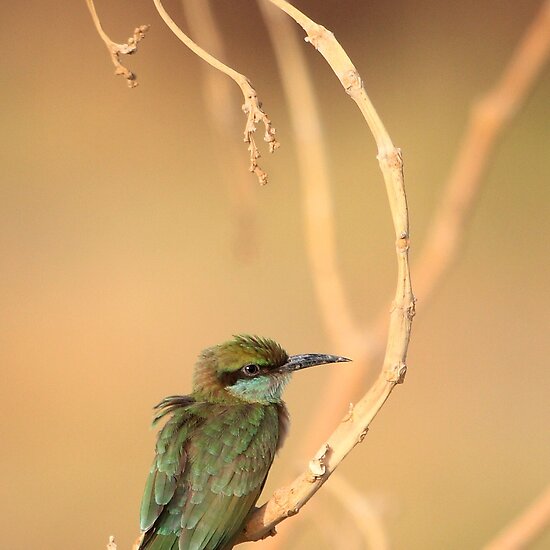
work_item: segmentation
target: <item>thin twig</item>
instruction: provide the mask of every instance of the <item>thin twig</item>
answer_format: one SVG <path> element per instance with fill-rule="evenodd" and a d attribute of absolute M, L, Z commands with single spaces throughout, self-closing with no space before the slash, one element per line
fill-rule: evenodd
<path fill-rule="evenodd" d="M 276 132 L 272 125 L 271 121 L 262 109 L 256 92 L 248 78 L 223 63 L 199 46 L 182 31 L 165 10 L 160 0 L 153 0 L 155 7 L 165 23 L 178 38 L 183 43 L 194 53 L 215 68 L 233 79 L 240 88 L 244 97 L 244 104 L 242 108 L 247 117 L 244 133 L 244 140 L 248 145 L 248 149 L 250 156 L 250 171 L 256 174 L 260 183 L 264 186 L 268 181 L 267 173 L 258 165 L 260 154 L 254 138 L 254 134 L 256 130 L 256 124 L 263 123 L 265 129 L 264 140 L 268 143 L 271 154 L 280 146 L 275 137 Z"/>
<path fill-rule="evenodd" d="M 269 501 L 252 515 L 245 529 L 244 540 L 256 540 L 273 533 L 274 527 L 286 518 L 296 513 L 316 492 L 345 457 L 365 436 L 370 424 L 397 384 L 403 382 L 406 370 L 406 358 L 414 311 L 414 298 L 411 287 L 408 258 L 409 242 L 408 213 L 403 178 L 403 166 L 400 151 L 395 148 L 383 124 L 368 97 L 359 74 L 346 53 L 330 31 L 317 24 L 285 0 L 269 0 L 293 18 L 306 31 L 307 39 L 325 58 L 339 79 L 346 92 L 357 104 L 374 136 L 378 150 L 377 156 L 386 186 L 396 238 L 397 268 L 398 272 L 396 293 L 391 313 L 386 352 L 381 373 L 372 388 L 345 417 L 311 462 L 309 469 L 288 486 L 278 490 Z"/>
<path fill-rule="evenodd" d="M 219 163 L 223 168 L 225 174 L 230 173 L 232 177 L 223 177 L 222 181 L 226 182 L 231 208 L 235 222 L 235 233 L 233 248 L 236 256 L 242 259 L 250 259 L 257 251 L 257 230 L 256 197 L 257 189 L 251 185 L 246 172 L 242 170 L 240 155 L 240 147 L 233 138 L 240 122 L 233 107 L 236 91 L 230 80 L 218 71 L 209 70 L 205 65 L 200 65 L 205 68 L 202 72 L 205 96 L 205 106 L 212 125 L 224 145 L 215 152 L 222 158 Z M 224 57 L 225 49 L 223 38 L 215 22 L 210 0 L 181 0 L 191 37 L 198 37 L 219 60 Z"/>
<path fill-rule="evenodd" d="M 532 503 L 516 518 L 499 533 L 496 538 L 489 542 L 484 548 L 484 550 L 519 550 L 525 548 L 544 532 L 550 525 L 550 484 L 537 499 Z"/>
<path fill-rule="evenodd" d="M 136 87 L 138 84 L 136 75 L 123 65 L 120 59 L 120 55 L 130 55 L 136 53 L 138 43 L 145 37 L 145 33 L 149 30 L 150 25 L 142 25 L 134 29 L 133 36 L 129 37 L 126 43 L 119 44 L 112 41 L 103 29 L 94 4 L 93 0 L 86 0 L 87 5 L 98 33 L 105 44 L 108 50 L 115 68 L 115 74 L 123 76 L 126 80 L 130 88 Z"/>

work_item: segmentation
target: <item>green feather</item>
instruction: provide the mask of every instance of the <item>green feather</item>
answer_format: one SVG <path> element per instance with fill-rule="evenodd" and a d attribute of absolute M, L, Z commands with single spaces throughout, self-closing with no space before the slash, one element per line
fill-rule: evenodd
<path fill-rule="evenodd" d="M 157 455 L 147 482 L 142 504 L 141 521 L 142 531 L 152 530 L 157 533 L 145 540 L 141 548 L 149 550 L 156 549 L 158 544 L 170 544 L 169 535 L 179 536 L 179 550 L 213 550 L 224 547 L 240 530 L 247 515 L 259 496 L 276 451 L 278 439 L 278 413 L 276 407 L 257 404 L 230 405 L 193 402 L 174 408 L 171 400 L 163 406 L 171 408 L 171 416 L 159 434 L 156 447 Z"/>

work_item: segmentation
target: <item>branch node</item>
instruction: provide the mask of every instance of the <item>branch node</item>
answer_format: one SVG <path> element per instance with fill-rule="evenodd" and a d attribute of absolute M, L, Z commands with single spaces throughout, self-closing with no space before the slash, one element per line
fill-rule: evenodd
<path fill-rule="evenodd" d="M 343 418 L 341 422 L 344 423 L 349 421 L 353 419 L 354 411 L 354 404 L 350 402 L 349 405 L 348 410 L 346 414 Z"/>
<path fill-rule="evenodd" d="M 408 319 L 411 320 L 413 319 L 416 313 L 416 303 L 417 299 L 413 294 L 412 299 L 412 300 L 409 304 L 405 309 L 405 313 Z"/>
<path fill-rule="evenodd" d="M 400 362 L 387 370 L 386 380 L 391 383 L 400 384 L 404 382 L 407 370 L 407 366 L 404 362 Z M 408 308 L 405 310 L 407 311 L 410 309 Z"/>
<path fill-rule="evenodd" d="M 357 443 L 361 443 L 363 441 L 367 434 L 369 430 L 368 426 L 367 428 L 366 426 L 359 434 L 357 438 Z"/>
<path fill-rule="evenodd" d="M 319 42 L 324 39 L 332 37 L 334 39 L 334 34 L 323 26 L 318 24 L 313 23 L 307 30 L 308 35 L 304 39 L 305 42 L 310 43 L 317 51 L 319 48 Z"/>
<path fill-rule="evenodd" d="M 410 245 L 410 240 L 407 232 L 404 231 L 400 233 L 399 237 L 396 242 L 396 247 L 398 252 L 401 254 L 408 252 Z"/>
<path fill-rule="evenodd" d="M 389 148 L 380 147 L 377 155 L 377 159 L 380 163 L 385 165 L 392 170 L 397 169 L 402 170 L 403 164 L 402 153 L 400 148 L 394 147 L 392 144 Z"/>
<path fill-rule="evenodd" d="M 307 478 L 312 483 L 321 478 L 325 475 L 326 469 L 325 460 L 330 449 L 329 445 L 326 442 L 319 450 L 314 457 L 309 463 L 309 473 L 312 475 Z"/>
<path fill-rule="evenodd" d="M 363 86 L 362 80 L 357 70 L 351 69 L 344 73 L 340 79 L 343 86 L 347 94 L 351 95 L 362 88 Z"/>

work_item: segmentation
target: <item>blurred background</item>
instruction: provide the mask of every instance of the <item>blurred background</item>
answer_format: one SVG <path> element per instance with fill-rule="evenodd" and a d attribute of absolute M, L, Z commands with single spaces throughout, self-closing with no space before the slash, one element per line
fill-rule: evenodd
<path fill-rule="evenodd" d="M 240 131 L 234 136 L 241 155 L 230 165 L 221 161 L 225 145 L 211 127 L 201 89 L 204 66 L 164 27 L 151 2 L 96 1 L 104 29 L 121 43 L 139 23 L 153 25 L 137 55 L 124 60 L 138 75 L 140 86 L 130 91 L 122 78 L 113 76 L 111 61 L 92 24 L 85 2 L 49 3 L 32 0 L 2 5 L 2 123 L 0 203 L 0 342 L 2 430 L 0 465 L 2 549 L 65 548 L 88 550 L 104 548 L 110 533 L 125 550 L 137 536 L 140 497 L 153 454 L 155 434 L 150 428 L 151 407 L 166 395 L 189 392 L 194 359 L 203 348 L 245 331 L 278 339 L 290 353 L 323 352 L 347 354 L 329 342 L 318 312 L 306 257 L 295 147 L 273 54 L 258 7 L 246 0 L 219 0 L 214 8 L 227 45 L 227 61 L 252 79 L 279 134 L 281 150 L 262 159 L 271 183 L 260 189 L 253 174 L 246 179 L 256 202 L 245 243 L 237 241 L 227 188 L 249 166 Z M 470 221 L 458 261 L 429 301 L 419 300 L 410 349 L 408 376 L 375 420 L 365 441 L 348 458 L 339 470 L 378 510 L 393 549 L 479 548 L 540 493 L 550 477 L 548 250 L 550 179 L 550 71 L 546 70 L 521 112 L 501 140 Z M 494 83 L 541 2 L 401 0 L 319 2 L 302 0 L 296 4 L 337 35 L 363 76 L 370 95 L 397 146 L 403 149 L 413 237 L 412 260 L 420 249 L 465 124 L 470 103 Z M 304 44 L 316 85 L 329 149 L 338 234 L 339 260 L 355 316 L 364 324 L 375 318 L 394 289 L 395 263 L 391 220 L 373 141 L 356 108 L 321 57 Z M 306 461 L 297 453 L 327 373 L 316 368 L 296 377 L 285 394 L 293 421 L 291 434 L 273 469 L 265 497 Z M 288 549 L 333 548 L 320 534 L 316 516 L 329 523 L 346 514 L 327 492 L 319 497 L 318 515 L 303 509 Z M 179 1 L 164 4 L 184 26 Z M 549 548 L 548 534 L 534 548 Z M 234 110 L 240 115 L 241 99 L 236 95 Z"/>

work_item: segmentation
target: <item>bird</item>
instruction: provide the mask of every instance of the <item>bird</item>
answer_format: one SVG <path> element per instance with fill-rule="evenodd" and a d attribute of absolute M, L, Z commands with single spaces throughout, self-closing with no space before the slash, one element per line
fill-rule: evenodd
<path fill-rule="evenodd" d="M 249 335 L 238 335 L 226 342 L 201 351 L 194 368 L 192 394 L 165 397 L 155 408 L 154 427 L 163 422 L 157 436 L 154 460 L 147 479 L 141 504 L 140 517 L 141 536 L 138 550 L 228 550 L 234 547 L 249 515 L 260 495 L 276 453 L 281 447 L 288 431 L 289 416 L 281 395 L 293 372 L 313 366 L 351 361 L 344 356 L 321 354 L 288 355 L 280 345 L 271 339 Z"/>

